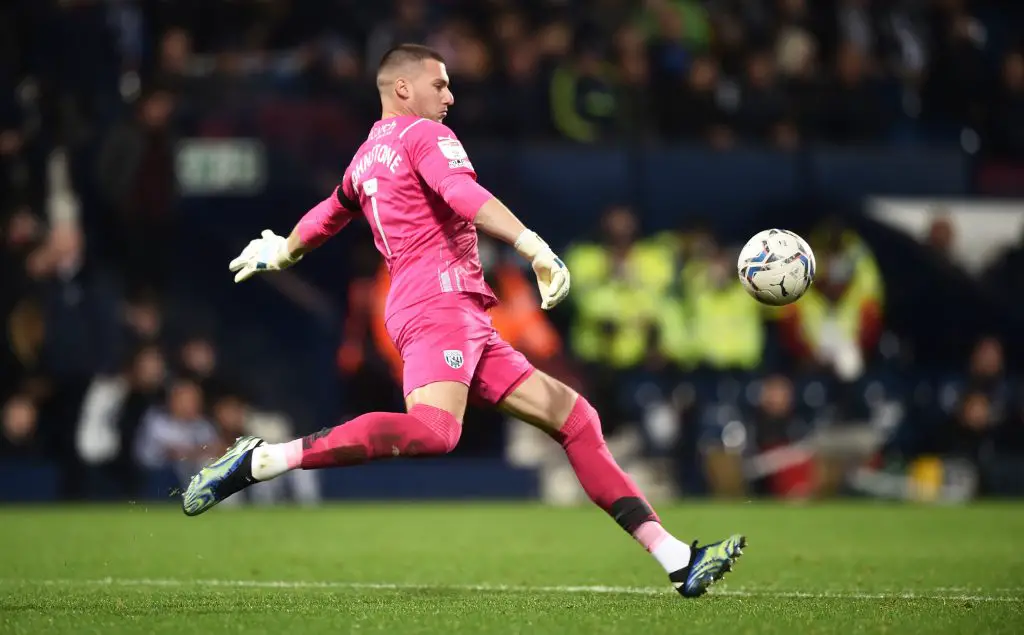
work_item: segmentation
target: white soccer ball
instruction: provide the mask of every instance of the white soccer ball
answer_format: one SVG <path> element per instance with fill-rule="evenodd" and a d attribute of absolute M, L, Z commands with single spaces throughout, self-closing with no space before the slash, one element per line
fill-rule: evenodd
<path fill-rule="evenodd" d="M 758 301 L 768 305 L 777 306 L 790 304 L 800 298 L 812 284 L 816 269 L 815 257 L 807 242 L 791 231 L 779 229 L 768 229 L 755 234 L 742 248 L 737 263 L 739 279 L 748 293 Z"/>

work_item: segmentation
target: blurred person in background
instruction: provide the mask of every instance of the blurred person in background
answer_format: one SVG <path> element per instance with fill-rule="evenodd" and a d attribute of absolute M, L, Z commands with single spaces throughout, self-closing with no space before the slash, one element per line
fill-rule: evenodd
<path fill-rule="evenodd" d="M 353 252 L 354 274 L 349 286 L 345 319 L 342 329 L 342 338 L 337 353 L 337 363 L 342 375 L 346 380 L 346 409 L 356 412 L 395 409 L 403 402 L 400 389 L 403 367 L 401 356 L 388 336 L 383 318 L 390 279 L 385 263 L 381 262 L 376 252 L 368 247 L 356 247 Z"/>
<path fill-rule="evenodd" d="M 51 226 L 47 239 L 29 258 L 29 271 L 36 284 L 35 294 L 42 314 L 43 336 L 38 368 L 44 388 L 40 403 L 40 435 L 62 468 L 61 490 L 66 498 L 76 498 L 83 494 L 83 484 L 80 474 L 82 465 L 75 444 L 74 428 L 88 388 L 97 374 L 114 372 L 122 344 L 117 315 L 120 298 L 117 286 L 106 271 L 86 250 L 84 233 L 75 220 L 60 220 Z"/>
<path fill-rule="evenodd" d="M 966 369 L 956 377 L 942 384 L 940 396 L 944 410 L 950 412 L 956 409 L 966 398 L 970 394 L 980 394 L 986 397 L 986 408 L 999 418 L 1007 417 L 1013 406 L 1012 391 L 1015 385 L 1006 369 L 1004 344 L 997 336 L 988 335 L 979 339 L 972 348 Z"/>
<path fill-rule="evenodd" d="M 699 143 L 706 143 L 717 149 L 727 149 L 735 143 L 732 117 L 723 106 L 718 93 L 719 62 L 711 56 L 701 56 L 694 59 L 687 72 L 657 85 L 658 97 L 655 101 L 659 130 L 668 139 Z"/>
<path fill-rule="evenodd" d="M 185 339 L 179 348 L 176 363 L 178 373 L 189 376 L 196 381 L 206 390 L 217 390 L 218 386 L 224 382 L 219 364 L 219 355 L 217 346 L 211 337 L 200 334 L 193 334 Z"/>
<path fill-rule="evenodd" d="M 795 147 L 799 142 L 799 132 L 795 125 L 792 107 L 778 80 L 774 58 L 768 50 L 755 50 L 748 57 L 744 77 L 740 85 L 739 105 L 734 119 L 740 135 L 744 141 L 764 145 L 774 145 L 781 148 L 789 149 Z"/>
<path fill-rule="evenodd" d="M 541 46 L 541 34 L 534 31 L 525 14 L 510 8 L 497 15 L 491 29 L 497 41 L 496 56 L 504 86 L 504 94 L 493 105 L 501 114 L 504 128 L 500 136 L 518 140 L 552 137 L 551 111 L 547 94 L 548 82 L 546 77 L 545 56 Z"/>
<path fill-rule="evenodd" d="M 201 386 L 191 379 L 176 378 L 169 387 L 165 404 L 150 407 L 143 416 L 134 447 L 134 458 L 138 465 L 146 469 L 172 468 L 179 477 L 182 483 L 187 482 L 188 475 L 197 470 L 223 450 L 217 430 L 204 413 L 204 396 Z"/>
<path fill-rule="evenodd" d="M 619 94 L 614 69 L 607 60 L 604 45 L 588 33 L 579 32 L 575 34 L 572 54 L 555 68 L 551 78 L 550 95 L 552 119 L 556 128 L 564 139 L 582 143 L 591 143 L 616 138 L 622 127 Z"/>
<path fill-rule="evenodd" d="M 127 340 L 133 345 L 161 342 L 164 336 L 164 317 L 161 301 L 157 293 L 151 289 L 142 289 L 128 295 L 121 307 L 122 314 L 119 322 Z"/>
<path fill-rule="evenodd" d="M 822 370 L 844 382 L 853 382 L 863 374 L 881 335 L 883 320 L 883 286 L 877 263 L 867 246 L 855 233 L 834 220 L 826 223 L 811 242 L 816 254 L 818 269 L 815 283 L 799 301 L 783 307 L 780 313 L 779 326 L 782 342 L 792 358 L 802 365 Z"/>
<path fill-rule="evenodd" d="M 76 449 L 86 465 L 97 467 L 111 475 L 112 481 L 122 488 L 122 493 L 127 496 L 139 495 L 138 485 L 142 482 L 133 455 L 138 430 L 146 413 L 152 408 L 165 401 L 164 384 L 167 374 L 166 364 L 162 353 L 156 345 L 144 345 L 132 351 L 116 375 L 100 374 L 92 381 L 84 398 L 76 432 Z"/>
<path fill-rule="evenodd" d="M 603 412 L 607 412 L 606 429 L 612 430 L 623 420 L 618 403 L 619 386 L 623 383 L 620 374 L 639 367 L 650 361 L 657 367 L 665 365 L 657 345 L 660 335 L 662 297 L 675 277 L 673 252 L 661 241 L 639 238 L 638 218 L 630 207 L 620 205 L 609 208 L 602 216 L 600 242 L 579 242 L 566 251 L 566 264 L 574 273 L 573 301 L 574 317 L 570 332 L 572 354 L 586 366 L 587 384 L 591 386 Z"/>
<path fill-rule="evenodd" d="M 879 87 L 872 83 L 868 75 L 868 61 L 860 48 L 851 42 L 844 42 L 838 49 L 834 72 L 824 82 L 820 103 L 815 110 L 814 121 L 816 135 L 819 139 L 837 144 L 864 144 L 882 141 L 887 130 L 889 114 L 882 106 Z"/>
<path fill-rule="evenodd" d="M 719 248 L 703 266 L 690 267 L 682 284 L 680 301 L 674 309 L 680 314 L 678 326 L 663 326 L 662 337 L 664 342 L 676 337 L 688 339 L 671 348 L 676 352 L 673 359 L 684 368 L 696 365 L 719 371 L 750 371 L 762 364 L 765 341 L 765 330 L 762 307 L 752 302 L 743 287 L 735 283 L 735 249 Z"/>
<path fill-rule="evenodd" d="M 922 94 L 922 117 L 931 125 L 948 135 L 959 134 L 964 126 L 978 127 L 984 111 L 983 104 L 988 94 L 986 56 L 992 43 L 986 24 L 972 12 L 973 7 L 964 0 L 941 0 L 933 3 L 929 9 L 929 40 L 926 46 L 929 54 Z"/>
<path fill-rule="evenodd" d="M 0 408 L 0 457 L 11 458 L 40 458 L 44 453 L 37 436 L 38 414 L 37 408 L 31 399 L 26 396 L 18 395 L 5 401 Z"/>
<path fill-rule="evenodd" d="M 997 433 L 1004 425 L 1004 417 L 994 408 L 988 395 L 982 391 L 968 391 L 963 397 L 947 420 L 941 423 L 937 435 L 933 438 L 931 447 L 938 455 L 966 459 L 980 469 L 994 457 Z"/>
<path fill-rule="evenodd" d="M 396 0 L 392 3 L 392 9 L 387 19 L 377 22 L 367 37 L 365 60 L 367 77 L 376 74 L 378 64 L 386 51 L 400 42 L 428 41 L 433 25 L 426 0 Z"/>
<path fill-rule="evenodd" d="M 468 130 L 461 138 L 493 138 L 504 134 L 506 124 L 498 96 L 501 92 L 500 78 L 491 52 L 480 34 L 464 21 L 453 21 L 445 26 L 443 34 L 452 53 L 449 71 L 453 83 L 459 87 L 459 107 L 453 108 L 448 118 L 452 127 Z"/>
<path fill-rule="evenodd" d="M 175 205 L 177 196 L 174 156 L 175 133 L 171 123 L 175 100 L 169 91 L 159 88 L 147 91 L 139 100 L 133 116 L 117 124 L 104 139 L 95 166 L 98 184 L 107 208 L 104 224 L 104 250 L 114 255 L 114 263 L 125 276 L 129 292 L 148 287 L 161 291 L 166 290 L 170 263 L 170 251 L 174 243 L 177 224 Z"/>
<path fill-rule="evenodd" d="M 706 51 L 711 41 L 711 27 L 706 10 L 701 3 L 693 0 L 649 0 L 643 3 L 635 19 L 635 25 L 640 29 L 648 43 L 652 68 L 652 79 L 656 84 L 666 77 L 677 76 L 684 72 L 693 55 Z"/>
<path fill-rule="evenodd" d="M 993 98 L 985 115 L 985 127 L 987 146 L 987 151 L 994 156 L 1007 159 L 1024 159 L 1024 52 L 1018 49 L 1009 51 L 1003 59 L 999 84 L 994 91 Z"/>
<path fill-rule="evenodd" d="M 761 459 L 754 481 L 754 489 L 758 494 L 777 496 L 784 498 L 806 498 L 813 494 L 814 480 L 814 464 L 811 456 L 793 447 L 812 431 L 812 425 L 797 412 L 795 388 L 787 376 L 775 374 L 764 378 L 761 382 L 758 400 L 747 424 L 748 435 L 752 442 L 753 455 Z"/>

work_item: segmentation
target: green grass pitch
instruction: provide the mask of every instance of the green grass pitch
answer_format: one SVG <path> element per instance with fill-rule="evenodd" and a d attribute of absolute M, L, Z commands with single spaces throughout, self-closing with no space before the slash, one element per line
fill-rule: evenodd
<path fill-rule="evenodd" d="M 0 634 L 236 633 L 317 635 L 323 633 L 568 633 L 691 634 L 839 633 L 944 634 L 1024 633 L 1024 504 L 992 503 L 960 507 L 901 506 L 884 504 L 682 504 L 661 509 L 665 524 L 681 538 L 717 539 L 731 532 L 746 532 L 750 544 L 735 571 L 701 600 L 678 598 L 654 560 L 595 508 L 548 508 L 536 504 L 444 504 L 337 505 L 320 508 L 217 509 L 199 518 L 187 518 L 172 506 L 10 507 L 0 509 Z"/>

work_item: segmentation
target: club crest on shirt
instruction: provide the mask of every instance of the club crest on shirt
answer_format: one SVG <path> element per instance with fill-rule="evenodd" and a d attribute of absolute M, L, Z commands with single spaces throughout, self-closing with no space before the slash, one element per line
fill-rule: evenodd
<path fill-rule="evenodd" d="M 462 367 L 464 363 L 464 359 L 462 351 L 458 350 L 444 350 L 443 352 L 445 361 L 451 368 L 458 369 Z"/>

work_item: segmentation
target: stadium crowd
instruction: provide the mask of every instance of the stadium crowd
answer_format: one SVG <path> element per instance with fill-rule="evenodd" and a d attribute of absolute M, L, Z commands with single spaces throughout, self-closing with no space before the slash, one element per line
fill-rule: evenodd
<path fill-rule="evenodd" d="M 391 2 L 253 0 L 160 1 L 20 0 L 0 7 L 0 258 L 0 310 L 6 334 L 0 367 L 0 456 L 56 458 L 64 468 L 63 495 L 79 495 L 85 466 L 103 466 L 131 491 L 137 470 L 215 457 L 242 428 L 278 439 L 294 433 L 289 417 L 259 411 L 251 387 L 234 377 L 213 336 L 167 298 L 174 247 L 180 239 L 173 147 L 180 129 L 229 136 L 237 122 L 226 114 L 258 93 L 285 93 L 342 105 L 324 123 L 323 136 L 341 144 L 358 138 L 378 113 L 371 73 L 382 52 L 398 41 L 420 41 L 447 56 L 457 103 L 448 122 L 464 139 L 694 142 L 722 150 L 740 144 L 959 144 L 967 151 L 1024 159 L 1024 71 L 1017 6 L 965 1 L 655 0 L 395 0 Z M 1024 395 L 1007 370 L 999 338 L 982 337 L 963 370 L 919 387 L 892 381 L 897 336 L 885 329 L 885 281 L 869 248 L 851 228 L 824 221 L 810 236 L 820 266 L 811 294 L 786 310 L 768 310 L 749 300 L 733 276 L 735 245 L 722 245 L 708 229 L 692 223 L 682 231 L 643 236 L 628 205 L 601 210 L 598 234 L 562 249 L 573 276 L 572 309 L 548 316 L 537 309 L 531 283 L 504 249 L 484 241 L 481 252 L 494 288 L 505 301 L 493 316 L 498 330 L 542 367 L 585 389 L 604 414 L 609 434 L 627 423 L 641 427 L 648 453 L 677 455 L 706 443 L 700 430 L 724 431 L 736 419 L 745 424 L 744 451 L 761 451 L 792 442 L 823 422 L 891 426 L 891 405 L 934 423 L 922 439 L 895 432 L 892 444 L 902 451 L 964 454 L 977 462 L 997 451 L 1024 452 Z M 354 387 L 352 411 L 395 408 L 397 361 L 378 319 L 386 274 L 372 257 L 352 283 L 338 358 L 339 376 Z M 1018 249 L 1001 262 L 1007 284 L 1021 284 Z M 781 494 L 807 485 L 799 478 L 765 488 Z M 662 426 L 664 407 L 675 423 Z"/>

